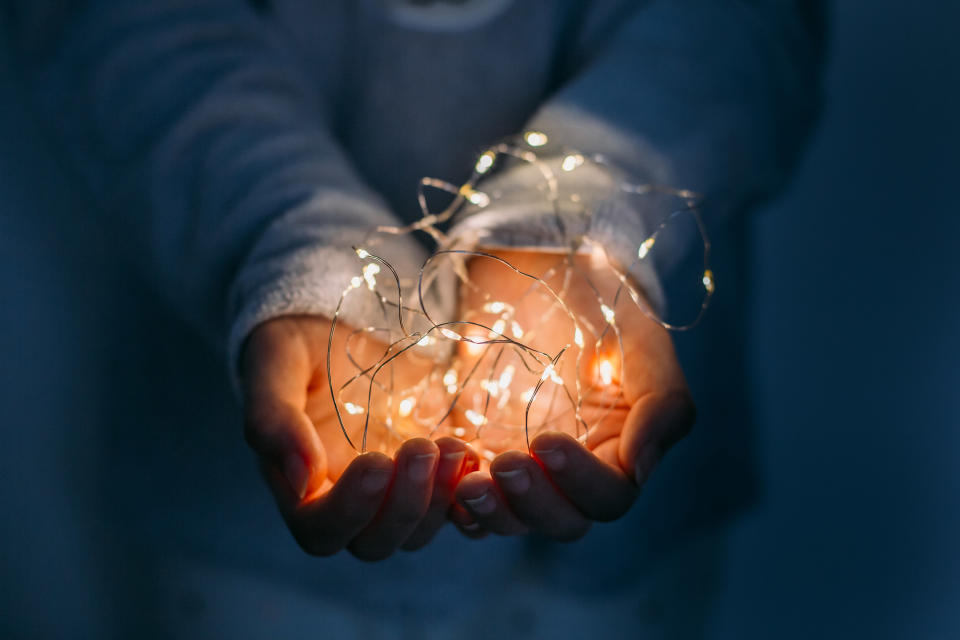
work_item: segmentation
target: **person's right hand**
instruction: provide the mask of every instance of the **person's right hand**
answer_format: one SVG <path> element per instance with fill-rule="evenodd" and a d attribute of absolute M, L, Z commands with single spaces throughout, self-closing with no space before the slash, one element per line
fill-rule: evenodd
<path fill-rule="evenodd" d="M 311 555 L 331 555 L 345 548 L 360 559 L 376 560 L 388 557 L 399 548 L 414 549 L 426 544 L 445 522 L 453 491 L 462 476 L 478 468 L 476 454 L 460 440 L 444 437 L 435 443 L 421 437 L 405 441 L 392 459 L 379 451 L 357 455 L 342 433 L 327 383 L 326 356 L 331 321 L 319 316 L 285 316 L 260 324 L 247 339 L 241 360 L 241 374 L 246 440 L 259 456 L 264 473 L 286 523 L 300 546 Z M 351 371 L 343 348 L 350 331 L 338 329 L 335 336 L 333 371 Z"/>

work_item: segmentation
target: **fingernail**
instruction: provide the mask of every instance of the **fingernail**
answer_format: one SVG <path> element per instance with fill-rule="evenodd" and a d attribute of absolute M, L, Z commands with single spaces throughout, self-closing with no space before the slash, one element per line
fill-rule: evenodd
<path fill-rule="evenodd" d="M 470 510 L 476 514 L 485 515 L 492 513 L 496 507 L 496 502 L 489 491 L 476 498 L 464 498 L 463 501 Z"/>
<path fill-rule="evenodd" d="M 284 474 L 294 492 L 295 492 L 299 499 L 303 498 L 306 492 L 310 476 L 309 470 L 303 458 L 298 454 L 294 453 L 287 456 L 284 465 Z"/>
<path fill-rule="evenodd" d="M 407 472 L 410 479 L 417 483 L 422 483 L 427 480 L 433 471 L 437 456 L 436 452 L 435 453 L 419 454 L 412 457 L 409 463 Z"/>
<path fill-rule="evenodd" d="M 635 481 L 638 486 L 642 486 L 647 480 L 660 460 L 661 454 L 659 447 L 653 444 L 649 444 L 642 450 L 636 463 L 635 476 Z"/>
<path fill-rule="evenodd" d="M 446 453 L 442 455 L 443 460 L 448 466 L 452 465 L 458 470 L 459 470 L 463 459 L 465 455 L 465 451 L 461 451 L 451 452 Z"/>
<path fill-rule="evenodd" d="M 380 493 L 390 480 L 392 475 L 390 471 L 386 469 L 366 469 L 362 475 L 360 483 L 362 491 L 369 495 Z"/>
<path fill-rule="evenodd" d="M 554 449 L 536 450 L 534 452 L 537 458 L 547 467 L 552 470 L 557 471 L 563 469 L 567 460 L 566 454 L 559 448 Z"/>
<path fill-rule="evenodd" d="M 529 472 L 524 468 L 520 467 L 515 469 L 496 472 L 494 474 L 499 482 L 507 491 L 517 494 L 525 493 L 529 489 L 531 482 L 531 478 Z"/>

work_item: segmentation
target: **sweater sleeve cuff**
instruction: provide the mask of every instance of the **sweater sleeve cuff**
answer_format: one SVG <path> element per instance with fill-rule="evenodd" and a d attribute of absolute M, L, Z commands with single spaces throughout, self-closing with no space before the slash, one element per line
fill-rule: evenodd
<path fill-rule="evenodd" d="M 392 264 L 400 274 L 416 274 L 426 255 L 425 249 L 411 236 L 371 234 L 378 224 L 396 224 L 375 202 L 349 194 L 326 193 L 308 201 L 277 218 L 261 237 L 235 278 L 230 295 L 230 330 L 228 340 L 229 371 L 237 386 L 241 353 L 246 339 L 258 325 L 275 318 L 288 315 L 309 314 L 333 318 L 342 296 L 356 277 L 363 277 L 364 262 L 353 249 L 366 247 Z M 355 328 L 376 324 L 384 314 L 377 297 L 363 289 L 347 296 L 337 319 Z"/>
<path fill-rule="evenodd" d="M 638 250 L 656 226 L 650 219 L 654 212 L 644 212 L 619 188 L 623 177 L 617 169 L 588 162 L 581 164 L 574 170 L 564 170 L 566 156 L 560 154 L 540 159 L 539 165 L 521 164 L 486 180 L 477 187 L 491 198 L 492 204 L 485 207 L 470 206 L 459 216 L 450 233 L 452 245 L 465 249 L 518 249 L 531 251 L 586 252 L 602 249 L 619 270 L 625 271 L 643 291 L 656 315 L 663 312 L 665 301 L 660 278 L 649 261 L 637 260 Z M 555 201 L 551 196 L 544 177 L 543 169 L 556 178 Z"/>

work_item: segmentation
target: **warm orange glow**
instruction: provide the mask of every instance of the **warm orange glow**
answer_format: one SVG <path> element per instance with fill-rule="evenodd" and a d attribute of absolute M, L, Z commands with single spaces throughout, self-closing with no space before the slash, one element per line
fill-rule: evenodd
<path fill-rule="evenodd" d="M 602 360 L 598 365 L 598 371 L 601 384 L 608 385 L 612 384 L 613 378 L 613 364 L 608 360 Z"/>
<path fill-rule="evenodd" d="M 619 364 L 620 358 L 614 354 L 605 354 L 599 356 L 595 362 L 594 371 L 594 378 L 600 386 L 609 386 L 619 383 Z"/>

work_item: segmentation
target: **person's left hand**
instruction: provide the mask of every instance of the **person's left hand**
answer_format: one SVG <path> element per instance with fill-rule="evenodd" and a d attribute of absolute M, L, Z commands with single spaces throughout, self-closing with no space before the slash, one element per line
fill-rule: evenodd
<path fill-rule="evenodd" d="M 574 540 L 584 535 L 593 521 L 611 521 L 625 514 L 662 456 L 691 429 L 696 412 L 668 331 L 639 311 L 625 294 L 615 310 L 623 346 L 623 361 L 612 384 L 586 392 L 583 417 L 599 419 L 599 425 L 591 429 L 584 445 L 568 434 L 550 431 L 543 432 L 531 441 L 530 454 L 517 450 L 500 453 L 487 469 L 468 474 L 458 484 L 450 517 L 465 535 L 476 538 L 490 532 L 504 535 L 534 532 L 557 540 Z M 596 294 L 581 276 L 586 274 L 607 301 L 619 283 L 611 271 L 588 256 L 576 258 L 581 275 L 569 282 L 566 304 L 597 327 L 604 325 Z M 538 340 L 545 346 L 553 342 L 551 353 L 570 340 L 569 335 L 550 335 L 554 327 L 569 334 L 569 326 L 561 330 L 563 318 L 543 323 L 544 299 L 529 295 L 516 305 L 516 317 L 527 326 L 538 326 Z M 530 281 L 511 283 L 503 267 L 490 259 L 473 259 L 468 266 L 471 280 L 479 285 L 476 291 L 497 291 L 500 297 L 517 295 Z M 544 274 L 563 257 L 555 254 L 514 251 L 496 254 L 527 273 Z M 589 371 L 601 354 L 591 353 L 588 336 L 584 367 Z M 468 291 L 465 295 L 465 306 L 483 304 Z M 558 277 L 545 278 L 557 291 L 563 286 Z M 574 365 L 568 365 L 562 376 L 569 381 L 576 370 Z M 617 386 L 623 391 L 611 410 L 609 406 Z"/>

